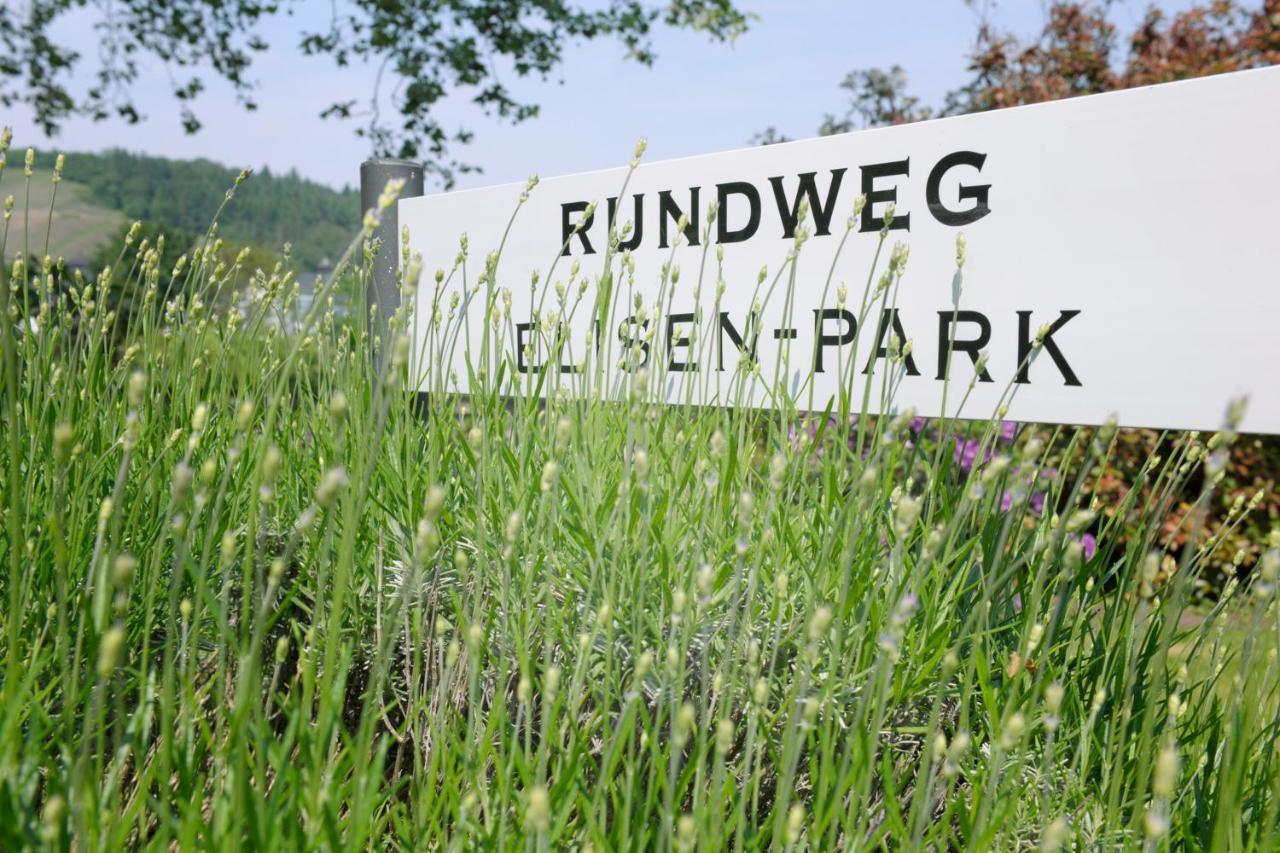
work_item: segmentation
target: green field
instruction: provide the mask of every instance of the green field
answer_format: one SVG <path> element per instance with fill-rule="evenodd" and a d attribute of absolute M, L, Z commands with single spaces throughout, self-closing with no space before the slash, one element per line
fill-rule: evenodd
<path fill-rule="evenodd" d="M 303 849 L 1275 849 L 1280 799 L 1279 535 L 1273 534 L 1255 576 L 1204 607 L 1192 595 L 1212 545 L 1199 531 L 1234 432 L 1198 437 L 1138 472 L 1152 498 L 1112 519 L 1082 497 L 1084 480 L 1115 451 L 1115 429 L 1070 433 L 1054 458 L 1054 429 L 1004 430 L 997 416 L 971 423 L 871 417 L 849 398 L 825 414 L 653 403 L 666 375 L 631 371 L 615 394 L 592 382 L 618 352 L 572 376 L 511 373 L 513 324 L 479 246 L 437 276 L 409 265 L 404 295 L 425 294 L 426 365 L 447 365 L 456 346 L 477 371 L 464 398 L 443 366 L 428 371 L 423 402 L 408 378 L 407 310 L 395 313 L 376 361 L 361 310 L 337 316 L 326 298 L 336 287 L 364 294 L 366 269 L 346 268 L 324 286 L 298 329 L 273 322 L 298 296 L 290 280 L 263 272 L 241 316 L 215 297 L 251 275 L 196 252 L 168 305 L 156 293 L 175 274 L 144 254 L 129 280 L 75 290 L 30 280 L 32 317 L 0 327 L 0 607 L 0 849 Z M 555 312 L 605 311 L 625 261 L 609 255 L 613 278 L 546 292 Z M 1189 478 L 1202 472 L 1205 484 L 1186 516 L 1188 547 L 1165 554 L 1156 544 L 1159 525 Z M 906 255 L 886 245 L 860 306 L 897 291 Z M 485 335 L 463 334 L 467 311 L 483 312 Z M 464 276 L 476 299 L 454 305 L 448 295 Z M 537 363 L 557 363 L 559 342 L 542 339 Z M 5 270 L 0 316 L 18 316 Z M 955 449 L 973 441 L 972 466 Z"/>
<path fill-rule="evenodd" d="M 91 190 L 84 184 L 65 179 L 57 186 L 56 215 L 50 218 L 54 192 L 53 170 L 35 169 L 28 185 L 21 169 L 10 166 L 0 176 L 0 200 L 12 195 L 15 201 L 6 248 L 6 258 L 11 258 L 25 250 L 37 257 L 47 254 L 54 258 L 62 257 L 69 261 L 91 261 L 102 247 L 112 241 L 127 222 L 126 214 L 108 208 L 95 201 Z"/>

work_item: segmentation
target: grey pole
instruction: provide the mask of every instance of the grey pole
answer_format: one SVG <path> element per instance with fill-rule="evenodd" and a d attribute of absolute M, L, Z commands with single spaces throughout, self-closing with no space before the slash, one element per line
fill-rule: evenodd
<path fill-rule="evenodd" d="M 388 320 L 399 306 L 399 289 L 396 276 L 400 266 L 400 238 L 397 206 L 393 205 L 382 214 L 380 223 L 371 236 L 379 242 L 379 248 L 366 292 L 367 308 L 377 305 L 376 327 L 370 329 L 370 336 L 380 336 L 385 332 Z M 401 179 L 405 182 L 399 198 L 417 197 L 424 195 L 424 170 L 421 164 L 406 160 L 391 158 L 375 158 L 362 162 L 360 172 L 361 201 L 362 215 L 375 207 L 389 180 Z"/>

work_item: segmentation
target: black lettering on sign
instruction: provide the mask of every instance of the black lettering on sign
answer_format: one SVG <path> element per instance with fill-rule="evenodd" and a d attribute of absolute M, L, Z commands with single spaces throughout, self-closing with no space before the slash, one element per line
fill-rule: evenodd
<path fill-rule="evenodd" d="M 931 172 L 926 185 L 926 199 L 929 210 L 937 221 L 944 225 L 958 227 L 976 222 L 990 213 L 989 200 L 990 184 L 967 186 L 962 184 L 958 191 L 958 200 L 963 201 L 972 199 L 976 204 L 965 210 L 951 210 L 942 203 L 940 196 L 941 183 L 947 172 L 956 166 L 965 165 L 980 171 L 986 160 L 986 155 L 971 151 L 958 151 L 941 158 Z"/>
<path fill-rule="evenodd" d="M 717 185 L 717 206 L 719 211 L 717 240 L 720 244 L 741 242 L 750 239 L 756 232 L 760 223 L 761 205 L 759 194 L 755 187 L 747 182 L 729 182 Z M 734 195 L 745 198 L 749 206 L 748 223 L 740 228 L 731 230 L 729 224 L 729 201 Z"/>
<path fill-rule="evenodd" d="M 909 214 L 896 209 L 897 193 L 897 186 L 876 189 L 875 184 L 877 179 L 900 175 L 909 176 L 909 158 L 904 160 L 864 166 L 861 167 L 862 183 L 861 188 L 867 202 L 862 212 L 860 232 L 879 232 L 885 225 L 883 217 L 876 216 L 874 211 L 877 204 L 895 203 L 895 214 L 889 230 L 909 230 Z"/>
<path fill-rule="evenodd" d="M 852 312 L 842 308 L 815 309 L 815 333 L 814 370 L 817 374 L 824 372 L 824 349 L 828 346 L 841 346 L 849 344 L 855 339 L 857 330 L 857 321 Z M 825 320 L 838 320 L 844 323 L 844 330 L 835 334 L 824 332 L 824 324 Z"/>
<path fill-rule="evenodd" d="M 546 362 L 539 364 L 533 363 L 532 356 L 539 333 L 539 327 L 531 322 L 520 322 L 515 325 L 516 335 L 516 369 L 518 373 L 544 372 L 548 366 Z M 564 348 L 568 340 L 568 328 L 566 324 L 559 323 L 553 338 L 550 342 L 552 352 L 557 355 L 559 362 L 559 373 L 564 374 L 574 374 L 580 372 L 577 365 L 563 363 Z"/>
<path fill-rule="evenodd" d="M 648 366 L 650 351 L 650 343 L 643 337 L 649 326 L 649 319 L 641 321 L 634 314 L 624 319 L 619 326 L 618 333 L 619 340 L 622 344 L 622 368 L 630 372 Z M 642 356 L 637 363 L 631 353 L 637 348 L 641 351 Z"/>
<path fill-rule="evenodd" d="M 809 208 L 814 218 L 817 236 L 826 236 L 830 234 L 830 225 L 843 175 L 848 170 L 841 168 L 831 171 L 831 181 L 828 187 L 825 203 L 820 199 L 816 184 L 816 172 L 809 172 L 798 175 L 799 187 L 793 199 L 788 201 L 781 176 L 769 178 L 772 187 L 783 227 L 783 239 L 793 239 L 798 224 L 801 199 L 807 197 Z"/>
<path fill-rule="evenodd" d="M 586 233 L 594 219 L 594 213 L 581 222 L 581 228 L 576 228 L 581 218 L 575 219 L 571 215 L 585 213 L 589 205 L 586 201 L 562 203 L 562 242 L 563 248 L 562 255 L 567 256 L 571 254 L 571 241 L 576 229 L 582 245 L 584 254 L 590 255 L 595 253 Z"/>
<path fill-rule="evenodd" d="M 659 248 L 668 248 L 669 244 L 668 235 L 668 223 L 677 224 L 683 212 L 673 199 L 670 191 L 663 190 L 659 194 L 660 209 L 659 214 Z M 690 211 L 687 215 L 687 225 L 684 232 L 691 246 L 699 245 L 698 223 L 699 219 L 699 187 L 691 187 L 689 191 L 690 197 Z"/>
<path fill-rule="evenodd" d="M 520 322 L 515 325 L 516 331 L 516 343 L 517 371 L 521 374 L 526 374 L 530 372 L 530 367 L 526 359 L 526 347 L 528 346 L 527 339 L 533 327 L 533 322 Z"/>
<path fill-rule="evenodd" d="M 567 324 L 563 322 L 558 322 L 552 342 L 552 351 L 556 356 L 560 374 L 576 374 L 581 372 L 579 366 L 573 363 L 565 364 L 564 359 L 570 339 L 570 330 Z"/>
<path fill-rule="evenodd" d="M 946 380 L 949 350 L 953 353 L 965 352 L 976 366 L 981 351 L 990 342 L 991 330 L 990 320 L 981 312 L 966 310 L 939 311 L 939 331 L 938 380 Z M 977 337 L 962 339 L 953 337 L 958 331 L 958 326 L 962 323 L 972 323 L 978 326 Z M 980 382 L 993 382 L 985 366 L 978 377 Z M 957 328 L 952 328 L 953 318 Z"/>
<path fill-rule="evenodd" d="M 864 373 L 870 373 L 875 360 L 882 358 L 888 358 L 887 337 L 891 328 L 901 345 L 905 345 L 907 338 L 899 318 L 899 313 L 897 309 L 883 309 L 876 337 L 875 346 L 864 369 Z M 913 355 L 908 353 L 905 360 L 908 375 L 913 376 L 921 375 L 915 364 Z"/>
<path fill-rule="evenodd" d="M 724 368 L 724 356 L 723 337 L 727 334 L 733 344 L 741 354 L 746 354 L 753 363 L 757 357 L 758 332 L 753 329 L 754 324 L 750 314 L 746 325 L 747 333 L 746 337 L 751 341 L 749 345 L 745 342 L 744 337 L 731 322 L 727 311 L 721 311 L 719 318 L 720 334 L 717 341 L 718 363 L 717 371 L 722 372 Z"/>
<path fill-rule="evenodd" d="M 801 203 L 806 204 L 813 217 L 815 237 L 830 236 L 846 168 L 830 169 L 826 188 L 819 187 L 818 170 L 796 174 L 792 190 L 789 176 L 768 177 L 779 218 L 782 239 L 793 239 L 798 228 Z M 946 226 L 959 227 L 976 222 L 990 213 L 990 183 L 959 183 L 955 208 L 942 199 L 942 184 L 955 169 L 970 169 L 982 173 L 988 154 L 961 149 L 942 156 L 929 171 L 924 190 L 928 210 L 935 220 Z M 896 179 L 910 177 L 910 158 L 860 166 L 860 185 L 866 201 L 859 220 L 859 232 L 878 232 L 884 228 L 886 207 L 892 203 L 896 209 L 890 229 L 910 231 L 910 214 L 901 208 L 900 190 L 906 186 Z M 720 212 L 715 237 L 719 244 L 745 242 L 757 235 L 762 219 L 762 188 L 748 181 L 726 181 L 715 185 L 716 203 Z M 688 205 L 677 202 L 672 190 L 658 190 L 658 248 L 669 248 L 673 241 L 670 226 L 684 216 L 687 223 L 684 233 L 691 246 L 701 245 L 699 200 L 702 187 L 688 187 Z M 589 205 L 584 200 L 562 203 L 561 235 L 563 256 L 572 254 L 575 234 L 583 255 L 596 254 L 588 233 L 595 217 L 585 215 Z M 641 249 L 644 239 L 644 194 L 632 194 L 632 232 L 617 244 L 622 251 Z M 627 202 L 617 197 L 607 198 L 608 232 L 620 234 L 618 218 Z M 745 204 L 745 224 L 735 227 L 742 219 Z"/>
<path fill-rule="evenodd" d="M 626 240 L 619 238 L 618 249 L 625 251 L 633 251 L 639 247 L 642 239 L 643 231 L 643 193 L 633 196 L 634 201 L 633 232 Z M 617 223 L 616 216 L 618 199 L 613 197 L 608 199 L 608 220 L 610 229 L 617 229 L 620 236 L 622 228 Z"/>
<path fill-rule="evenodd" d="M 673 372 L 696 372 L 698 368 L 696 362 L 686 361 L 680 362 L 676 360 L 675 348 L 680 347 L 687 348 L 691 347 L 691 339 L 686 329 L 682 329 L 679 337 L 676 336 L 676 327 L 694 324 L 695 315 L 691 313 L 674 313 L 667 316 L 667 331 L 666 336 L 668 359 L 668 369 Z"/>
<path fill-rule="evenodd" d="M 1042 341 L 1042 348 L 1047 352 L 1062 375 L 1066 386 L 1082 386 L 1080 382 L 1052 337 L 1070 320 L 1079 314 L 1081 310 L 1062 310 L 1058 319 L 1050 325 Z M 1030 330 L 1031 311 L 1018 311 L 1019 326 L 1018 339 L 1018 372 L 1014 382 L 1021 384 L 1029 384 L 1029 357 L 1033 350 L 1034 337 Z"/>

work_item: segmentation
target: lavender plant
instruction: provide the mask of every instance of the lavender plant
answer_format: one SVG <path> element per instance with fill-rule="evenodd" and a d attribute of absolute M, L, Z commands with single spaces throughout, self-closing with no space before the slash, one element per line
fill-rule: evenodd
<path fill-rule="evenodd" d="M 1157 548 L 1157 521 L 1185 478 L 1203 469 L 1202 516 L 1240 416 L 1138 473 L 1153 495 L 1144 534 L 1122 539 L 1082 497 L 1082 479 L 1112 453 L 1114 428 L 1071 442 L 1050 470 L 1041 438 L 1005 428 L 1001 411 L 921 423 L 892 407 L 893 378 L 911 342 L 896 341 L 888 371 L 814 415 L 783 393 L 778 410 L 700 406 L 694 385 L 676 406 L 654 402 L 666 375 L 588 368 L 569 381 L 512 388 L 511 317 L 495 262 L 463 245 L 451 267 L 423 277 L 419 260 L 406 257 L 403 307 L 387 318 L 334 309 L 338 292 L 363 293 L 378 217 L 396 198 L 391 186 L 338 269 L 303 310 L 292 274 L 217 262 L 216 234 L 169 270 L 143 239 L 91 280 L 18 259 L 0 277 L 4 455 L 0 737 L 0 847 L 15 848 L 781 848 L 1273 848 L 1280 800 L 1276 586 L 1280 534 L 1273 534 L 1254 582 L 1229 587 L 1211 609 L 1194 609 L 1190 591 L 1212 543 L 1191 528 L 1186 549 L 1168 555 Z M 632 299 L 626 253 L 610 253 L 602 281 L 575 269 L 563 286 L 541 279 L 547 303 L 611 318 Z M 861 305 L 894 297 L 908 254 L 887 245 Z M 467 395 L 450 393 L 459 349 L 473 366 Z M 803 251 L 802 228 L 774 288 Z M 570 342 L 546 335 L 531 345 L 552 352 Z M 479 311 L 483 340 L 464 331 Z"/>

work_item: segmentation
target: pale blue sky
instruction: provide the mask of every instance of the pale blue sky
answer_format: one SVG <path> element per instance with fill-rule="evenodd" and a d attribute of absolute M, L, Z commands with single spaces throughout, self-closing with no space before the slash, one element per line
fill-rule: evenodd
<path fill-rule="evenodd" d="M 515 127 L 486 118 L 459 96 L 442 105 L 439 114 L 449 126 L 462 125 L 475 131 L 475 142 L 458 152 L 461 157 L 484 168 L 484 173 L 462 176 L 459 186 L 470 187 L 608 167 L 625 163 L 638 136 L 650 139 L 648 159 L 678 157 L 740 147 L 769 124 L 792 138 L 812 136 L 824 113 L 844 108 L 838 83 L 850 69 L 900 64 L 908 71 L 912 90 L 928 103 L 938 103 L 961 80 L 976 28 L 976 13 L 961 0 L 743 0 L 742 6 L 760 16 L 753 29 L 733 46 L 715 45 L 693 33 L 660 31 L 656 38 L 658 61 L 652 69 L 621 61 L 616 44 L 601 42 L 570 46 L 559 75 L 565 83 L 509 80 L 515 91 L 542 104 L 542 116 Z M 13 125 L 18 144 L 89 151 L 111 146 L 174 157 L 206 157 L 231 165 L 290 169 L 332 186 L 354 183 L 367 148 L 347 124 L 319 119 L 318 112 L 335 99 L 368 96 L 375 74 L 370 67 L 335 68 L 328 59 L 302 57 L 295 47 L 301 21 L 329 14 L 330 3 L 305 0 L 294 19 L 283 18 L 264 31 L 273 49 L 258 58 L 252 75 L 259 83 L 259 112 L 245 113 L 226 86 L 213 82 L 196 107 L 206 127 L 194 137 L 182 133 L 163 66 L 150 65 L 136 95 L 145 123 L 71 121 L 55 141 L 39 136 L 26 110 L 13 110 L 0 121 Z M 1002 0 L 991 15 L 1004 28 L 1026 36 L 1039 30 L 1048 0 Z M 91 58 L 95 49 L 91 11 L 63 21 L 57 34 Z M 1124 32 L 1140 19 L 1146 0 L 1120 0 L 1112 16 Z M 1157 4 L 1171 11 L 1190 5 L 1190 0 L 1166 0 Z"/>

